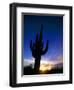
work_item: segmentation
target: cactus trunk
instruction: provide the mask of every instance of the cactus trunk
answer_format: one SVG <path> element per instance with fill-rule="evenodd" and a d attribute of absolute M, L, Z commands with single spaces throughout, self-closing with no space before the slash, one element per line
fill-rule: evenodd
<path fill-rule="evenodd" d="M 40 59 L 42 58 L 37 58 L 36 57 L 34 66 L 34 70 L 37 74 L 39 72 L 40 64 Z"/>

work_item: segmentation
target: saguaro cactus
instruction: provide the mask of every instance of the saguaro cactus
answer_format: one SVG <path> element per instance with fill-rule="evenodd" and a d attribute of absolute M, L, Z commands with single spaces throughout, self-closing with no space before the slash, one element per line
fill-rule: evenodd
<path fill-rule="evenodd" d="M 48 41 L 47 39 L 46 47 L 47 48 L 43 49 L 44 44 L 42 38 L 43 25 L 41 25 L 41 30 L 39 35 L 37 34 L 39 33 L 37 33 L 35 42 L 33 43 L 31 39 L 30 44 L 30 48 L 32 52 L 32 55 L 35 59 L 34 69 L 36 73 L 37 72 L 38 73 L 40 66 L 41 55 L 43 55 L 47 52 L 48 48 Z"/>

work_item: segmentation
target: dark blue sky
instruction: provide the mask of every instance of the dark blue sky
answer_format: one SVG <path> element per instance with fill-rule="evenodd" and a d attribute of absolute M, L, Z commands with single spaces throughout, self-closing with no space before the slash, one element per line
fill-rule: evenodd
<path fill-rule="evenodd" d="M 30 48 L 30 41 L 31 39 L 34 43 L 36 37 L 36 33 L 39 32 L 40 32 L 41 26 L 42 23 L 43 25 L 43 35 L 44 47 L 45 49 L 46 41 L 49 40 L 49 47 L 47 53 L 43 56 L 46 58 L 52 59 L 53 60 L 58 56 L 60 55 L 63 56 L 63 16 L 42 16 L 28 15 L 24 15 L 24 19 L 23 17 L 24 21 L 23 19 L 24 23 L 23 21 L 24 25 L 23 23 L 24 36 L 23 43 L 24 41 L 23 45 L 24 43 L 23 48 L 23 58 L 25 59 L 29 59 L 33 56 L 32 55 Z"/>

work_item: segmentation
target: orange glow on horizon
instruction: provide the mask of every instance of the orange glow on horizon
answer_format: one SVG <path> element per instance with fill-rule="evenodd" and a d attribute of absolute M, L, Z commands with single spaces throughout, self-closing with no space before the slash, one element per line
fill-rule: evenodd
<path fill-rule="evenodd" d="M 51 70 L 52 69 L 52 65 L 48 64 L 41 64 L 40 67 L 40 71 L 43 72 L 48 71 L 46 70 Z"/>

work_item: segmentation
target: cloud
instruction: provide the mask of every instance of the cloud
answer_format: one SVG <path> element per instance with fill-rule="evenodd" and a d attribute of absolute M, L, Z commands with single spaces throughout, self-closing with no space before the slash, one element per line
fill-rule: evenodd
<path fill-rule="evenodd" d="M 34 69 L 34 59 L 32 58 L 30 59 L 24 59 L 24 63 L 23 61 L 24 65 L 24 67 L 29 66 L 31 65 Z"/>
<path fill-rule="evenodd" d="M 47 64 L 57 67 L 55 66 L 62 67 L 63 65 L 63 58 L 60 54 L 55 60 L 51 60 L 48 58 L 46 58 L 42 57 L 40 62 L 41 66 L 43 64 L 47 65 Z M 24 67 L 28 66 L 32 66 L 33 69 L 34 67 L 35 59 L 33 58 L 29 58 L 31 59 L 24 59 Z"/>

